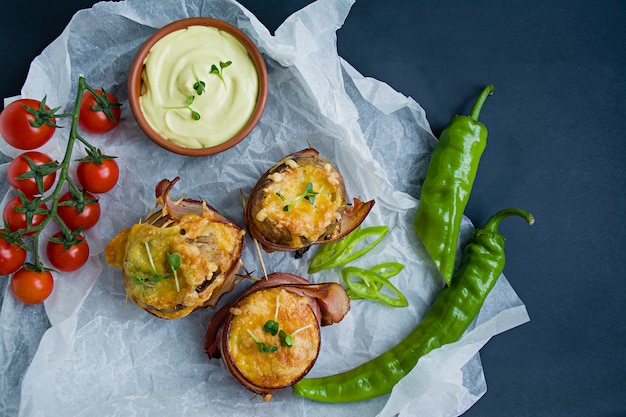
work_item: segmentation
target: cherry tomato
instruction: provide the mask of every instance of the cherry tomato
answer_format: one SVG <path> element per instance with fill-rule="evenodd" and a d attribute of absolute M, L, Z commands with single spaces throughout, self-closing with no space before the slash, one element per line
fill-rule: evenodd
<path fill-rule="evenodd" d="M 17 196 L 10 200 L 5 207 L 3 211 L 3 218 L 8 224 L 10 231 L 16 231 L 20 229 L 26 229 L 28 225 L 27 222 L 27 217 L 25 213 L 20 213 L 14 209 L 23 207 L 23 203 L 19 196 Z M 33 214 L 30 226 L 33 227 L 37 226 L 45 220 L 47 214 Z M 45 203 L 41 203 L 38 207 L 41 211 L 48 209 Z M 27 196 L 27 201 L 32 201 L 34 197 Z M 24 236 L 35 234 L 34 230 L 33 232 L 25 233 Z"/>
<path fill-rule="evenodd" d="M 18 156 L 9 164 L 8 173 L 8 179 L 10 184 L 15 188 L 22 191 L 27 195 L 32 196 L 41 194 L 51 188 L 56 178 L 56 172 L 50 168 L 42 172 L 41 184 L 44 189 L 40 190 L 35 177 L 23 179 L 18 179 L 19 176 L 29 173 L 33 171 L 26 157 L 33 161 L 39 168 L 44 169 L 43 165 L 50 164 L 46 166 L 51 167 L 53 161 L 50 157 L 43 153 L 36 151 L 28 151 Z M 47 174 L 50 170 L 51 172 Z"/>
<path fill-rule="evenodd" d="M 1 236 L 0 237 L 0 275 L 6 275 L 11 274 L 16 271 L 21 267 L 22 267 L 26 259 L 27 252 L 24 248 L 17 244 L 12 244 Z M 6 231 L 4 229 L 0 229 L 0 234 Z"/>
<path fill-rule="evenodd" d="M 46 246 L 46 252 L 48 259 L 55 269 L 62 271 L 68 272 L 77 270 L 85 264 L 89 257 L 89 246 L 83 236 L 79 235 L 77 239 L 80 243 L 75 243 L 66 249 L 64 244 L 50 240 Z M 62 239 L 63 236 L 61 232 L 57 232 L 52 237 L 52 239 Z"/>
<path fill-rule="evenodd" d="M 119 168 L 114 159 L 102 159 L 100 164 L 93 162 L 83 161 L 78 163 L 77 170 L 78 179 L 83 188 L 88 191 L 94 193 L 105 193 L 111 190 L 116 184 L 119 177 Z"/>
<path fill-rule="evenodd" d="M 98 102 L 94 96 L 90 91 L 86 91 L 83 96 L 81 102 L 79 120 L 79 125 L 86 131 L 92 133 L 104 133 L 110 131 L 116 126 L 120 119 L 121 111 L 118 103 L 116 97 L 111 94 L 98 89 L 96 92 L 100 97 L 106 96 L 106 100 L 104 105 Z M 111 116 L 116 120 L 111 120 L 107 115 L 103 109 L 108 108 Z"/>
<path fill-rule="evenodd" d="M 15 297 L 26 304 L 37 304 L 44 301 L 49 296 L 53 289 L 54 285 L 54 281 L 52 275 L 49 271 L 39 271 L 21 268 L 11 277 L 10 287 Z"/>
<path fill-rule="evenodd" d="M 19 99 L 6 106 L 0 115 L 0 134 L 8 144 L 18 149 L 29 150 L 37 148 L 47 143 L 54 133 L 56 121 L 52 116 L 54 112 L 45 103 L 45 99 L 41 101 L 30 99 Z"/>
<path fill-rule="evenodd" d="M 66 225 L 73 231 L 77 230 L 80 227 L 84 228 L 81 230 L 87 230 L 96 225 L 100 217 L 101 212 L 99 203 L 95 197 L 89 193 L 85 193 L 84 198 L 88 200 L 95 200 L 91 203 L 87 202 L 83 204 L 77 203 L 77 205 L 64 205 L 63 202 L 72 202 L 72 196 L 70 192 L 66 192 L 58 200 L 59 204 L 57 208 L 57 213 Z M 80 214 L 78 210 L 82 210 Z"/>

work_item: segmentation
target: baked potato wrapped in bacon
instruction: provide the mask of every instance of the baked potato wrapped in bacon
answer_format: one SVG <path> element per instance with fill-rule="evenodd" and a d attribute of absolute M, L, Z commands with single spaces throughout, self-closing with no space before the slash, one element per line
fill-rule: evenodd
<path fill-rule="evenodd" d="M 174 200 L 169 197 L 170 191 L 179 178 L 172 180 L 162 180 L 156 187 L 156 205 L 162 208 L 151 214 L 144 220 L 118 233 L 108 244 L 105 250 L 106 261 L 110 267 L 121 269 L 127 297 L 139 307 L 161 318 L 174 319 L 186 316 L 196 309 L 209 306 L 214 308 L 221 296 L 234 288 L 245 243 L 245 231 L 202 201 L 187 199 Z"/>
<path fill-rule="evenodd" d="M 339 239 L 349 233 L 362 223 L 374 204 L 374 200 L 363 202 L 356 198 L 349 204 L 343 177 L 334 165 L 324 158 L 320 157 L 318 151 L 310 147 L 283 158 L 263 175 L 252 189 L 245 207 L 245 220 L 249 233 L 260 242 L 265 252 L 282 251 L 303 251 L 312 245 L 331 242 Z"/>
<path fill-rule="evenodd" d="M 301 277 L 285 273 L 274 273 L 252 285 L 232 304 L 226 304 L 218 310 L 209 323 L 205 338 L 205 348 L 210 358 L 222 358 L 228 370 L 241 385 L 262 397 L 264 401 L 269 401 L 276 390 L 290 386 L 305 376 L 310 370 L 318 358 L 321 342 L 320 327 L 341 321 L 350 309 L 350 301 L 344 288 L 336 283 L 313 284 Z"/>

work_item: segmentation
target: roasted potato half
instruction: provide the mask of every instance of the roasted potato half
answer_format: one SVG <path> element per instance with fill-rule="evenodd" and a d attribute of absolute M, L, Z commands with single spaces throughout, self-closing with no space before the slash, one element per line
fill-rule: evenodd
<path fill-rule="evenodd" d="M 305 249 L 315 244 L 325 243 L 339 239 L 361 224 L 373 206 L 374 199 L 365 203 L 355 198 L 353 204 L 348 203 L 344 180 L 341 174 L 331 162 L 321 157 L 316 149 L 308 148 L 285 157 L 266 172 L 258 181 L 251 191 L 245 207 L 245 217 L 246 225 L 251 235 L 260 242 L 265 251 L 297 251 Z"/>
<path fill-rule="evenodd" d="M 127 297 L 139 307 L 161 318 L 174 319 L 186 316 L 196 309 L 209 306 L 214 307 L 223 294 L 233 290 L 245 242 L 245 231 L 218 213 L 204 202 L 186 199 L 176 200 L 169 199 L 169 193 L 178 178 L 172 181 L 163 180 L 156 187 L 157 202 L 162 208 L 138 223 L 121 231 L 106 245 L 105 254 L 107 265 L 121 270 Z"/>
<path fill-rule="evenodd" d="M 231 305 L 227 304 L 217 312 L 209 324 L 205 338 L 205 348 L 211 358 L 222 357 L 228 370 L 241 385 L 268 401 L 276 390 L 290 386 L 305 376 L 313 366 L 319 354 L 321 344 L 320 327 L 340 321 L 349 310 L 349 299 L 344 289 L 338 283 L 313 284 L 301 277 L 283 273 L 275 273 L 254 284 Z"/>

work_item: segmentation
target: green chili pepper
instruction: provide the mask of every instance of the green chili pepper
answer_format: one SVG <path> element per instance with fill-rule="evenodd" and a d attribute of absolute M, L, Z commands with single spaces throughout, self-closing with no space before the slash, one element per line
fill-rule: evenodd
<path fill-rule="evenodd" d="M 396 262 L 388 262 L 390 263 L 381 264 L 369 269 L 365 269 L 352 266 L 341 269 L 342 277 L 348 288 L 347 293 L 351 299 L 368 299 L 380 302 L 388 306 L 397 308 L 409 306 L 406 298 L 393 284 L 389 282 L 389 278 L 399 273 L 405 266 Z M 383 287 L 386 287 L 395 294 L 395 297 L 382 293 Z"/>
<path fill-rule="evenodd" d="M 314 256 L 308 269 L 308 273 L 312 274 L 325 269 L 330 269 L 344 265 L 364 255 L 372 249 L 385 237 L 389 230 L 389 226 L 372 226 L 364 228 L 358 227 L 345 237 L 337 241 L 325 244 L 320 249 Z M 377 236 L 375 240 L 363 247 L 358 246 L 360 243 L 371 236 Z"/>
<path fill-rule="evenodd" d="M 486 146 L 487 128 L 477 120 L 482 107 L 487 97 L 493 93 L 494 86 L 488 85 L 481 93 L 468 116 L 456 115 L 442 133 L 431 158 L 426 176 L 422 187 L 419 204 L 414 222 L 414 227 L 423 244 L 448 285 L 451 281 L 455 266 L 459 229 L 475 178 L 481 156 Z"/>
<path fill-rule="evenodd" d="M 530 224 L 535 223 L 532 215 L 520 209 L 505 209 L 492 216 L 482 228 L 476 230 L 471 241 L 464 249 L 461 265 L 454 276 L 450 286 L 445 286 L 437 297 L 428 313 L 419 325 L 397 345 L 375 358 L 351 370 L 338 374 L 324 377 L 303 379 L 292 386 L 294 395 L 322 402 L 350 402 L 368 399 L 390 393 L 394 385 L 412 370 L 420 358 L 436 348 L 457 341 L 476 317 L 486 298 L 504 269 L 505 261 L 504 238 L 498 231 L 498 226 L 503 219 L 513 215 L 520 216 Z"/>

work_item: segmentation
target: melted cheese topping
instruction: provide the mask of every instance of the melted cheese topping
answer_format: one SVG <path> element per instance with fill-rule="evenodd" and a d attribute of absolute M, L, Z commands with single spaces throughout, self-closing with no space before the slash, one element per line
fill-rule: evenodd
<path fill-rule="evenodd" d="M 284 387 L 292 384 L 305 375 L 316 360 L 320 344 L 320 335 L 317 320 L 309 304 L 311 302 L 309 297 L 297 295 L 280 288 L 274 288 L 255 292 L 242 299 L 230 313 L 236 314 L 230 325 L 228 335 L 228 352 L 240 372 L 251 382 L 257 386 L 272 389 Z M 269 320 L 275 318 L 277 302 L 278 302 L 278 315 L 277 320 L 281 329 L 290 334 L 299 329 L 309 326 L 293 336 L 293 344 L 292 348 L 280 346 L 279 337 L 263 331 L 264 324 Z M 279 348 L 276 352 L 262 354 L 250 332 L 261 342 L 268 346 L 274 345 Z"/>
<path fill-rule="evenodd" d="M 187 214 L 182 217 L 179 222 L 169 227 L 158 227 L 143 223 L 136 224 L 122 232 L 109 243 L 106 251 L 107 261 L 111 266 L 123 268 L 124 282 L 128 297 L 140 307 L 147 309 L 160 317 L 175 318 L 185 316 L 209 300 L 215 289 L 220 287 L 225 278 L 223 274 L 231 268 L 233 258 L 240 250 L 243 231 L 230 224 L 194 214 Z M 178 289 L 173 271 L 167 260 L 166 254 L 179 253 L 181 257 L 181 264 L 177 271 L 178 281 Z M 165 277 L 159 280 L 151 280 L 155 275 Z"/>
<path fill-rule="evenodd" d="M 291 237 L 291 247 L 302 247 L 303 240 L 314 242 L 328 230 L 329 226 L 335 224 L 340 220 L 341 212 L 345 204 L 337 190 L 341 180 L 338 172 L 332 169 L 331 165 L 322 166 L 307 164 L 300 166 L 293 160 L 287 160 L 285 170 L 268 175 L 270 182 L 263 190 L 262 208 L 256 214 L 255 219 L 259 222 L 269 221 L 275 228 L 287 230 Z M 313 203 L 306 199 L 308 183 L 312 185 L 312 191 L 315 193 Z"/>

